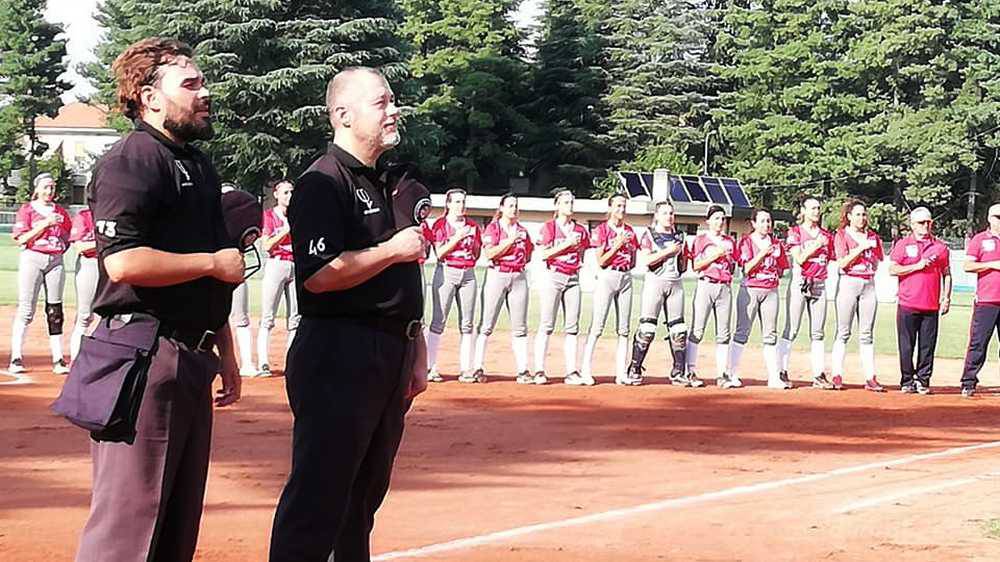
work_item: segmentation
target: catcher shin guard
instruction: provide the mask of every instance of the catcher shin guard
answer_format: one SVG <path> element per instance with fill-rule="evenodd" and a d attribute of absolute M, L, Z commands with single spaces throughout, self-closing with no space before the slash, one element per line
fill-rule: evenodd
<path fill-rule="evenodd" d="M 686 357 L 687 347 L 687 328 L 683 321 L 668 324 L 668 334 L 667 338 L 670 346 L 673 363 L 671 374 L 674 376 L 680 375 L 686 372 L 687 361 Z"/>
<path fill-rule="evenodd" d="M 634 337 L 631 361 L 631 369 L 636 370 L 641 369 L 650 346 L 655 336 L 656 326 L 656 320 L 647 318 L 641 318 L 639 322 L 639 327 Z"/>
<path fill-rule="evenodd" d="M 62 303 L 46 303 L 45 310 L 48 328 L 48 332 L 50 336 L 62 335 L 63 331 L 63 326 L 64 320 Z"/>

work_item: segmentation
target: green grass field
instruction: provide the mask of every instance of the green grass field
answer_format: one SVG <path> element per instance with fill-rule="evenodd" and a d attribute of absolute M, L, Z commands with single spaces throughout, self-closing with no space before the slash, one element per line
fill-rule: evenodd
<path fill-rule="evenodd" d="M 972 294 L 955 293 L 952 311 L 941 319 L 937 356 L 945 358 L 963 358 L 965 352 L 972 309 Z M 0 305 L 16 305 L 18 249 L 9 237 L 4 236 L 0 238 Z M 895 305 L 890 303 L 880 303 L 876 324 L 876 353 L 895 355 L 897 351 L 895 325 Z M 75 302 L 75 289 L 72 272 L 75 262 L 75 256 L 71 250 L 66 256 L 67 275 L 64 302 L 72 306 Z M 260 305 L 260 272 L 249 280 L 251 312 L 254 316 L 259 315 Z M 585 332 L 590 323 L 591 312 L 589 295 L 585 294 L 581 314 L 581 331 Z M 533 334 L 538 322 L 537 298 L 529 301 L 529 328 Z M 835 313 L 831 305 L 828 311 L 826 330 L 828 349 L 835 329 Z M 642 285 L 642 280 L 637 280 L 633 290 L 633 323 L 637 317 Z M 795 343 L 797 349 L 806 349 L 808 345 L 806 319 L 803 319 L 803 326 Z M 501 313 L 497 329 L 506 330 L 509 323 L 506 313 Z M 688 302 L 693 294 L 694 282 L 689 280 L 685 285 Z M 457 325 L 457 307 L 453 307 L 449 322 L 450 327 Z M 759 342 L 759 328 L 755 326 L 750 341 L 751 346 Z M 612 334 L 613 318 L 609 318 L 604 334 L 607 338 Z M 706 335 L 706 341 L 713 341 L 714 329 L 710 322 Z M 427 266 L 425 278 L 430 279 L 434 267 Z M 998 343 L 994 340 L 991 344 L 991 356 L 996 352 Z M 779 335 L 784 326 L 783 311 L 779 322 Z M 479 269 L 477 277 L 482 282 L 484 272 Z M 426 318 L 430 318 L 428 301 Z M 851 343 L 848 350 L 857 349 Z"/>

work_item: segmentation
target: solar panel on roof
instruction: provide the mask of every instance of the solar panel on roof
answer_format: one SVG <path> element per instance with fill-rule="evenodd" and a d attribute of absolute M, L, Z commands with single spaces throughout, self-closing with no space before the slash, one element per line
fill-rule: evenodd
<path fill-rule="evenodd" d="M 649 197 L 649 194 L 644 187 L 638 173 L 633 172 L 618 172 L 619 177 L 623 187 L 630 198 L 633 198 L 642 196 Z"/>
<path fill-rule="evenodd" d="M 645 188 L 647 193 L 652 194 L 653 190 L 654 180 L 654 174 L 650 173 L 640 173 L 640 178 Z"/>
<path fill-rule="evenodd" d="M 669 180 L 669 189 L 670 197 L 671 201 L 689 203 L 691 200 L 684 187 L 680 179 L 672 175 Z"/>
<path fill-rule="evenodd" d="M 739 207 L 750 208 L 752 206 L 742 186 L 738 180 L 730 178 L 722 178 L 721 181 L 734 206 Z"/>
<path fill-rule="evenodd" d="M 705 177 L 701 177 L 702 183 L 705 187 L 712 202 L 718 204 L 730 204 L 731 202 L 726 193 L 719 178 L 713 177 Z"/>
<path fill-rule="evenodd" d="M 692 201 L 708 202 L 709 198 L 704 189 L 701 185 L 697 176 L 680 176 L 683 183 L 691 197 Z"/>

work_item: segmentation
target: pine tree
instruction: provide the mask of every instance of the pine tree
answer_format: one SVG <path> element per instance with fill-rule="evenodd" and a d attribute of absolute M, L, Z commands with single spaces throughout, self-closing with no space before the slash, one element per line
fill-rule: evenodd
<path fill-rule="evenodd" d="M 532 124 L 518 109 L 528 99 L 525 86 L 528 68 L 522 59 L 521 34 L 511 21 L 518 2 L 511 0 L 484 2 L 476 0 L 401 0 L 406 19 L 401 31 L 412 49 L 409 64 L 413 79 L 408 98 L 418 101 L 407 121 L 402 157 L 419 163 L 427 180 L 438 188 L 456 183 L 475 191 L 507 190 L 511 177 L 524 171 L 523 142 Z"/>
<path fill-rule="evenodd" d="M 596 26 L 605 14 L 605 7 L 572 0 L 548 0 L 543 17 L 532 89 L 532 101 L 526 108 L 536 125 L 536 132 L 530 139 L 530 154 L 535 158 L 531 167 L 541 178 L 532 189 L 547 190 L 555 186 L 570 188 L 583 196 L 595 190 L 595 181 L 603 177 L 614 160 L 614 154 L 609 145 L 606 111 L 602 99 L 607 86 L 602 68 L 603 44 Z"/>
<path fill-rule="evenodd" d="M 59 37 L 63 32 L 62 27 L 46 21 L 43 16 L 45 0 L 0 0 L 0 100 L 16 110 L 23 124 L 22 130 L 28 140 L 27 159 L 29 179 L 35 175 L 35 159 L 44 153 L 47 147 L 39 142 L 35 126 L 35 118 L 43 115 L 55 118 L 62 103 L 59 96 L 72 86 L 60 77 L 67 70 L 64 61 L 66 54 L 65 41 Z"/>

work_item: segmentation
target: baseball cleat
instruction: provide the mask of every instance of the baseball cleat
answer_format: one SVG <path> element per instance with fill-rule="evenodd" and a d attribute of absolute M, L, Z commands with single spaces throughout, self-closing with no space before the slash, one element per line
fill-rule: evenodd
<path fill-rule="evenodd" d="M 900 393 L 905 394 L 912 394 L 916 393 L 916 387 L 914 383 L 908 383 L 900 385 Z"/>
<path fill-rule="evenodd" d="M 533 384 L 533 378 L 528 371 L 523 371 L 516 376 L 515 381 L 518 384 Z"/>
<path fill-rule="evenodd" d="M 873 376 L 872 378 L 866 380 L 864 387 L 864 389 L 873 392 L 880 393 L 885 392 L 885 388 L 883 387 L 877 382 L 876 377 Z"/>
<path fill-rule="evenodd" d="M 263 377 L 270 377 L 272 374 L 269 365 L 265 363 L 260 366 L 258 376 Z"/>
<path fill-rule="evenodd" d="M 544 385 L 548 384 L 549 380 L 547 376 L 544 371 L 537 371 L 534 376 L 532 380 L 533 384 L 540 385 Z"/>
<path fill-rule="evenodd" d="M 59 359 L 53 363 L 53 373 L 59 375 L 64 375 L 69 374 L 70 370 L 63 359 Z"/>
<path fill-rule="evenodd" d="M 779 374 L 779 376 L 780 380 L 790 386 L 788 388 L 792 388 L 788 372 L 786 370 L 782 370 Z"/>
<path fill-rule="evenodd" d="M 574 371 L 566 375 L 564 379 L 564 384 L 577 386 L 586 385 L 584 378 L 578 372 Z"/>
<path fill-rule="evenodd" d="M 241 377 L 250 378 L 259 376 L 258 370 L 252 367 L 242 367 L 239 373 Z"/>
<path fill-rule="evenodd" d="M 13 358 L 10 362 L 8 370 L 9 373 L 15 375 L 24 373 L 26 370 L 24 366 L 23 361 L 20 357 L 16 357 L 18 358 Z"/>
<path fill-rule="evenodd" d="M 686 377 L 687 381 L 687 386 L 694 388 L 704 387 L 705 383 L 697 377 L 697 374 L 692 370 L 687 373 Z"/>
<path fill-rule="evenodd" d="M 767 384 L 768 388 L 784 390 L 792 389 L 794 387 L 789 383 L 780 379 L 780 378 L 769 379 Z"/>
<path fill-rule="evenodd" d="M 974 397 L 975 393 L 975 387 L 969 386 L 963 386 L 961 390 L 961 395 L 966 398 L 970 398 Z"/>
<path fill-rule="evenodd" d="M 471 373 L 464 372 L 458 377 L 458 381 L 464 383 L 485 383 L 487 379 L 485 374 L 482 369 L 478 369 Z"/>
<path fill-rule="evenodd" d="M 923 395 L 927 395 L 932 394 L 931 388 L 930 388 L 929 384 L 925 384 L 919 381 L 915 381 L 915 389 L 917 394 Z"/>
<path fill-rule="evenodd" d="M 827 378 L 824 372 L 819 375 L 814 377 L 812 381 L 812 387 L 821 389 L 826 390 L 837 390 L 837 387 L 827 379 Z M 839 376 L 834 376 L 835 380 L 839 379 Z"/>
<path fill-rule="evenodd" d="M 444 378 L 438 373 L 436 369 L 433 369 L 428 372 L 427 377 L 428 382 L 439 383 L 444 382 Z"/>
<path fill-rule="evenodd" d="M 728 377 L 729 383 L 731 388 L 739 388 L 743 386 L 743 381 L 737 376 L 729 373 Z"/>

